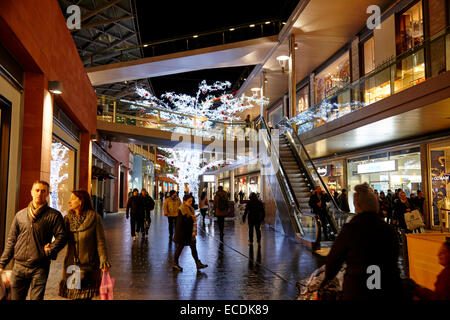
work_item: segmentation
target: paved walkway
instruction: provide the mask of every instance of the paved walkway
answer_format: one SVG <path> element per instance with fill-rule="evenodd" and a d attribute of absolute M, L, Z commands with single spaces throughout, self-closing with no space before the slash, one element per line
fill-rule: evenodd
<path fill-rule="evenodd" d="M 307 248 L 268 227 L 262 228 L 262 246 L 259 250 L 255 241 L 253 248 L 248 246 L 248 228 L 238 218 L 226 220 L 224 240 L 220 241 L 217 221 L 207 218 L 205 225 L 200 221 L 197 239 L 197 247 L 200 260 L 210 266 L 197 273 L 189 248 L 185 248 L 180 259 L 180 265 L 185 269 L 181 272 L 172 271 L 175 244 L 169 241 L 167 218 L 161 212 L 158 200 L 156 207 L 152 214 L 152 222 L 147 240 L 139 239 L 133 243 L 130 233 L 129 220 L 126 220 L 124 213 L 107 214 L 104 220 L 105 234 L 112 267 L 110 272 L 115 281 L 115 299 L 126 300 L 147 300 L 151 299 L 174 300 L 180 299 L 193 300 L 209 299 L 214 300 L 244 300 L 251 299 L 294 300 L 297 296 L 295 282 L 306 278 L 317 268 L 325 262 L 323 257 L 313 253 Z M 45 299 L 63 299 L 58 296 L 58 283 L 61 277 L 63 259 L 65 254 L 64 249 L 56 261 L 52 263 Z"/>

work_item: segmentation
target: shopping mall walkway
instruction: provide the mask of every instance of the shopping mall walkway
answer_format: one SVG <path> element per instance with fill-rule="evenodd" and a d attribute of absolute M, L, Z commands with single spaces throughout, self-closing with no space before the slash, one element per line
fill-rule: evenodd
<path fill-rule="evenodd" d="M 259 251 L 256 240 L 252 250 L 247 243 L 248 238 L 247 225 L 242 225 L 238 218 L 226 220 L 224 242 L 219 241 L 217 221 L 206 219 L 205 227 L 200 221 L 200 230 L 197 239 L 197 247 L 200 259 L 210 266 L 198 274 L 188 246 L 184 249 L 179 264 L 185 269 L 181 272 L 172 271 L 175 243 L 169 243 L 167 219 L 161 212 L 158 200 L 153 216 L 148 240 L 139 239 L 133 243 L 130 233 L 129 221 L 125 217 L 124 213 L 107 214 L 104 220 L 105 231 L 110 259 L 112 264 L 111 274 L 115 279 L 115 299 L 127 300 L 168 299 L 172 300 L 183 299 L 197 300 L 206 299 L 216 300 L 273 299 L 291 300 L 297 298 L 296 282 L 309 276 L 311 272 L 324 263 L 324 258 L 313 253 L 307 248 L 268 228 L 262 230 L 262 246 Z M 58 295 L 58 282 L 61 277 L 62 262 L 65 254 L 64 249 L 56 261 L 52 263 L 45 299 L 61 299 Z"/>

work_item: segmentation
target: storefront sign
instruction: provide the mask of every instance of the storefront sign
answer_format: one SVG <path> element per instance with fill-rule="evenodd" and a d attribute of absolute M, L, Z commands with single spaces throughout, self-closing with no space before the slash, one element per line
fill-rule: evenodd
<path fill-rule="evenodd" d="M 215 180 L 215 176 L 213 175 L 203 175 L 203 182 L 214 182 Z"/>
<path fill-rule="evenodd" d="M 328 177 L 332 175 L 332 165 L 328 165 L 324 166 L 318 166 L 317 169 L 318 172 L 321 177 Z"/>
<path fill-rule="evenodd" d="M 371 173 L 381 172 L 396 171 L 396 160 L 392 160 L 390 161 L 386 161 L 369 163 L 365 164 L 358 165 L 358 174 L 362 174 Z"/>

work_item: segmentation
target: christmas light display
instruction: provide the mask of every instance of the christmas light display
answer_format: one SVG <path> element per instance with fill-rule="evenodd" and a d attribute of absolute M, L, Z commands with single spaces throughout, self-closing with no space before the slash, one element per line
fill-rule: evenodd
<path fill-rule="evenodd" d="M 50 201 L 50 206 L 59 210 L 61 210 L 62 205 L 59 205 L 59 195 L 58 197 L 59 190 L 59 186 L 64 180 L 68 179 L 68 173 L 61 174 L 60 172 L 64 165 L 67 165 L 66 159 L 69 149 L 62 144 L 58 142 L 52 142 L 51 153 L 52 157 L 51 164 L 50 187 L 51 188 Z"/>
<path fill-rule="evenodd" d="M 224 93 L 227 88 L 231 87 L 231 83 L 227 81 L 223 82 L 216 81 L 213 85 L 208 85 L 204 79 L 200 84 L 195 97 L 184 94 L 177 94 L 173 92 L 167 92 L 161 95 L 161 99 L 154 96 L 146 89 L 137 87 L 136 92 L 143 100 L 137 102 L 138 106 L 135 105 L 130 108 L 140 110 L 143 116 L 157 116 L 160 109 L 159 116 L 161 120 L 170 123 L 192 128 L 193 126 L 192 117 L 196 118 L 196 122 L 195 127 L 205 131 L 200 135 L 208 135 L 204 132 L 221 132 L 222 128 L 217 124 L 230 123 L 241 120 L 236 114 L 260 104 L 268 105 L 269 101 L 266 97 L 259 97 L 257 93 L 250 97 L 243 95 L 239 98 L 235 98 L 233 93 Z M 177 112 L 182 114 L 165 113 L 164 110 Z M 184 129 L 180 126 L 179 129 L 174 128 L 174 132 Z M 215 94 L 219 94 L 218 98 Z"/>

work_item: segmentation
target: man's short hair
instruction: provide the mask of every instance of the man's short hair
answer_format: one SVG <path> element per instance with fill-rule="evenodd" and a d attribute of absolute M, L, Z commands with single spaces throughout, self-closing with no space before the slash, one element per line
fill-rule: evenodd
<path fill-rule="evenodd" d="M 218 189 L 220 191 L 224 190 L 223 189 L 223 186 L 219 186 Z"/>
<path fill-rule="evenodd" d="M 47 187 L 47 191 L 49 191 L 50 187 L 49 183 L 43 180 L 37 180 L 33 182 L 32 187 L 37 184 L 45 185 Z"/>
<path fill-rule="evenodd" d="M 133 188 L 133 193 L 136 192 L 140 193 L 139 192 L 139 191 L 136 187 L 134 190 Z"/>

